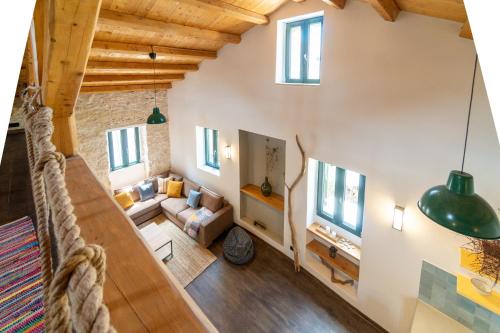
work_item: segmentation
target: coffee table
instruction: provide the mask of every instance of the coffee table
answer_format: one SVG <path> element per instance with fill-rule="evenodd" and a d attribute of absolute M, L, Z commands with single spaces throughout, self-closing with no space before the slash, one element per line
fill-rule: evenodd
<path fill-rule="evenodd" d="M 139 230 L 142 235 L 153 250 L 156 256 L 161 260 L 169 260 L 173 258 L 173 251 L 172 240 L 165 231 L 160 228 L 156 223 L 152 223 L 147 226 Z"/>

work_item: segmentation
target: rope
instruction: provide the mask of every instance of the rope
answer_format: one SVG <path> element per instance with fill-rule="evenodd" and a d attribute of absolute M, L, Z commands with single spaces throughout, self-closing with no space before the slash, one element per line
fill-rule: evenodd
<path fill-rule="evenodd" d="M 24 98 L 24 111 L 26 122 L 26 135 L 29 161 L 38 225 L 37 231 L 40 244 L 42 268 L 44 279 L 44 302 L 46 310 L 46 332 L 114 332 L 107 307 L 103 303 L 103 287 L 106 267 L 104 250 L 98 245 L 87 245 L 81 237 L 64 179 L 65 157 L 57 151 L 51 141 L 53 130 L 51 109 L 34 103 L 39 92 L 38 88 L 28 87 L 23 94 Z M 52 246 L 49 231 L 49 223 L 54 231 L 55 244 L 61 261 L 54 273 L 52 272 L 51 251 Z"/>

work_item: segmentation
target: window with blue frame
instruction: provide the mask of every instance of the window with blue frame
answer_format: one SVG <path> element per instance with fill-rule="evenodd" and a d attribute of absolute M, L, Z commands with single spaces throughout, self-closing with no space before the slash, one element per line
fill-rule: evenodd
<path fill-rule="evenodd" d="M 218 130 L 211 129 L 207 128 L 204 128 L 204 135 L 205 157 L 205 165 L 215 169 L 219 169 L 220 167 L 218 152 Z"/>
<path fill-rule="evenodd" d="M 285 83 L 292 83 L 319 84 L 320 80 L 321 51 L 322 45 L 322 38 L 323 16 L 318 16 L 312 18 L 286 23 L 285 36 Z"/>
<path fill-rule="evenodd" d="M 141 163 L 142 159 L 140 145 L 140 131 L 139 127 L 131 127 L 128 128 L 112 130 L 107 132 L 108 144 L 108 150 L 110 166 L 110 170 L 113 171 L 127 167 L 136 164 Z"/>
<path fill-rule="evenodd" d="M 318 167 L 317 207 L 317 215 L 359 237 L 362 233 L 366 177 L 356 172 L 331 165 L 323 162 L 319 162 Z"/>

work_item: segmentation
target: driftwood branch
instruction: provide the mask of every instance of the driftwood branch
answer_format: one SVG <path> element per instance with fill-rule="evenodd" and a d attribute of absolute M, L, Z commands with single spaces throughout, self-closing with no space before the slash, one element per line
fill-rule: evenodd
<path fill-rule="evenodd" d="M 296 142 L 301 154 L 302 162 L 301 170 L 294 181 L 291 186 L 285 184 L 288 191 L 288 221 L 291 232 L 292 244 L 294 255 L 294 263 L 295 269 L 298 273 L 300 270 L 300 264 L 299 249 L 297 243 L 297 239 L 295 226 L 292 219 L 292 191 L 300 181 L 304 175 L 306 171 L 306 159 L 305 152 L 299 140 L 298 135 L 296 135 Z"/>

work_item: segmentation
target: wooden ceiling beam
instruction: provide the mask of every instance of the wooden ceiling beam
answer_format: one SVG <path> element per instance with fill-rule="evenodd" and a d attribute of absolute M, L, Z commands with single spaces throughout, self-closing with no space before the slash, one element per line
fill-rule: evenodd
<path fill-rule="evenodd" d="M 123 62 L 107 61 L 88 61 L 86 69 L 86 75 L 106 74 L 110 75 L 117 74 L 115 75 L 132 74 L 154 74 L 152 63 Z M 173 74 L 196 71 L 198 70 L 198 65 L 194 64 L 175 64 L 155 63 L 155 74 Z"/>
<path fill-rule="evenodd" d="M 231 4 L 224 1 L 218 0 L 180 0 L 180 2 L 194 6 L 199 8 L 217 11 L 225 15 L 242 21 L 249 22 L 255 24 L 266 24 L 270 21 L 266 16 L 257 13 Z"/>
<path fill-rule="evenodd" d="M 88 86 L 82 87 L 80 93 L 103 93 L 124 92 L 139 91 L 150 90 L 154 90 L 155 86 L 152 84 L 133 84 L 131 85 L 117 85 L 95 86 Z M 173 85 L 170 83 L 162 83 L 160 84 L 156 84 L 156 90 L 163 90 L 170 89 Z"/>
<path fill-rule="evenodd" d="M 346 6 L 345 5 L 346 0 L 323 0 L 323 2 L 338 9 L 342 9 Z"/>
<path fill-rule="evenodd" d="M 57 150 L 68 156 L 74 155 L 77 150 L 76 130 L 73 111 L 77 100 L 94 35 L 102 0 L 45 0 L 40 10 L 44 12 L 34 16 L 39 18 L 43 17 L 43 22 L 35 22 L 35 28 L 43 29 L 43 65 L 41 87 L 42 102 L 53 109 L 54 123 L 54 132 L 52 138 Z M 41 36 L 41 31 L 36 31 L 37 36 Z"/>
<path fill-rule="evenodd" d="M 387 21 L 394 22 L 396 19 L 400 11 L 400 9 L 395 1 L 396 0 L 367 0 L 367 2 L 371 4 L 374 9 Z"/>
<path fill-rule="evenodd" d="M 84 77 L 83 86 L 115 85 L 142 84 L 166 83 L 176 80 L 184 80 L 184 74 L 167 74 L 165 75 L 99 75 L 87 75 Z"/>
<path fill-rule="evenodd" d="M 459 36 L 463 38 L 472 39 L 473 39 L 473 37 L 469 21 L 467 20 L 466 20 L 463 25 L 460 32 Z"/>
<path fill-rule="evenodd" d="M 148 33 L 155 33 L 167 36 L 179 36 L 196 39 L 209 40 L 220 42 L 237 44 L 241 41 L 241 37 L 239 35 L 227 33 L 184 25 L 174 23 L 170 23 L 112 11 L 103 9 L 100 14 L 98 22 L 99 26 L 109 26 L 121 29 L 130 29 L 138 31 L 142 31 Z"/>
<path fill-rule="evenodd" d="M 91 55 L 96 56 L 108 54 L 122 54 L 134 58 L 138 56 L 144 58 L 149 59 L 149 54 L 152 50 L 152 46 L 146 45 L 101 41 L 93 41 Z M 162 57 L 171 56 L 181 58 L 188 58 L 200 60 L 207 59 L 216 59 L 217 55 L 216 51 L 203 50 L 187 49 L 170 47 L 160 46 L 153 46 L 154 52 L 157 52 L 157 60 L 161 60 Z"/>

